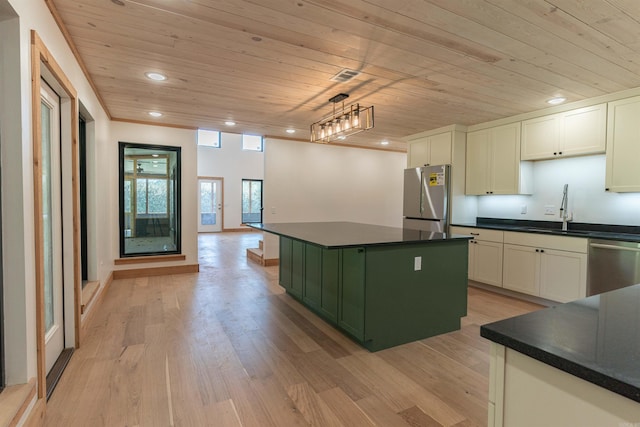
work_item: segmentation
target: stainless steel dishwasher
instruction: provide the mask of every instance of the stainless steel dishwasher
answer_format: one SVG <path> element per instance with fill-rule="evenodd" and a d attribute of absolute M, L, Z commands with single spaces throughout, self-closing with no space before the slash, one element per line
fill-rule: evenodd
<path fill-rule="evenodd" d="M 590 239 L 588 255 L 587 295 L 589 296 L 640 283 L 640 243 L 610 240 Z"/>

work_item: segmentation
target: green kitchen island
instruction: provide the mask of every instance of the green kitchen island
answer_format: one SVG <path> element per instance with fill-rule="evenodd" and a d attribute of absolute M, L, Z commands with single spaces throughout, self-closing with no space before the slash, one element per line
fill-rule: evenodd
<path fill-rule="evenodd" d="M 452 235 L 424 231 L 347 222 L 317 222 L 313 223 L 285 223 L 253 224 L 254 228 L 280 236 L 279 257 L 280 283 L 291 296 L 371 351 L 375 351 L 459 329 L 461 317 L 467 314 L 467 292 L 468 236 Z"/>

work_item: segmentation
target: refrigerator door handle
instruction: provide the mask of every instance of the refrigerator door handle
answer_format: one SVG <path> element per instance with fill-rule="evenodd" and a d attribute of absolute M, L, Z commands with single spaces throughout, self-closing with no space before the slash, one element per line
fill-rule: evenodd
<path fill-rule="evenodd" d="M 423 207 L 424 197 L 423 199 L 424 192 L 423 187 L 424 189 L 424 171 L 422 168 L 420 171 L 420 203 L 420 213 L 421 215 L 424 211 L 424 205 Z"/>

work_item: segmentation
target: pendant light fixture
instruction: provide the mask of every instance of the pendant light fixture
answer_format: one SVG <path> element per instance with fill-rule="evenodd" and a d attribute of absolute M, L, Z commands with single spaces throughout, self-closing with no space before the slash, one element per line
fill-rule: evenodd
<path fill-rule="evenodd" d="M 311 133 L 310 142 L 325 143 L 338 139 L 343 139 L 351 135 L 370 129 L 374 127 L 374 121 L 373 106 L 367 107 L 360 106 L 360 104 L 352 104 L 345 107 L 344 100 L 350 95 L 341 93 L 329 99 L 329 102 L 333 103 L 333 112 L 329 115 L 319 121 L 312 124 L 310 129 Z M 342 107 L 336 108 L 336 104 L 342 102 Z"/>

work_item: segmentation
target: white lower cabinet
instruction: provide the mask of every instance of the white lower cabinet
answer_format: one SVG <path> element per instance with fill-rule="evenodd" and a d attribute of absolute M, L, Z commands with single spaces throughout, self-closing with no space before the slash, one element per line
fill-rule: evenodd
<path fill-rule="evenodd" d="M 502 260 L 503 254 L 503 231 L 463 227 L 455 227 L 451 227 L 451 232 L 455 234 L 470 235 L 474 237 L 469 242 L 469 252 L 468 279 L 495 286 L 502 286 L 503 264 Z"/>
<path fill-rule="evenodd" d="M 568 237 L 506 232 L 504 238 L 503 287 L 515 291 L 532 295 L 559 302 L 569 302 L 586 296 L 587 246 L 587 239 Z"/>
<path fill-rule="evenodd" d="M 473 270 L 470 269 L 469 279 L 496 286 L 502 286 L 503 264 L 503 244 L 494 242 L 472 240 L 469 247 L 470 255 L 470 259 L 473 258 Z"/>

